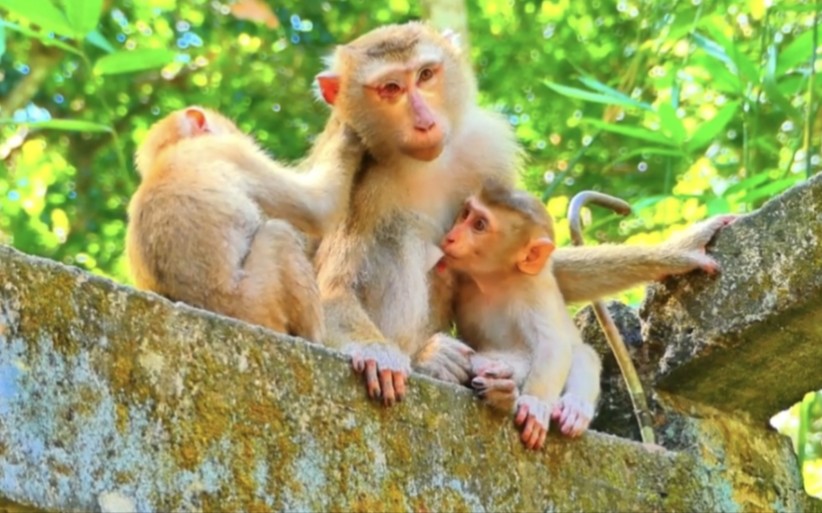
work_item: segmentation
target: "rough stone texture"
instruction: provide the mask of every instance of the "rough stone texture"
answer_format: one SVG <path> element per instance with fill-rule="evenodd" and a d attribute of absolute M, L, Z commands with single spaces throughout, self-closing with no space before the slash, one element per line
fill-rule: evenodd
<path fill-rule="evenodd" d="M 765 425 L 769 417 L 801 399 L 805 392 L 822 387 L 822 280 L 822 175 L 818 175 L 769 202 L 756 212 L 737 221 L 719 234 L 711 250 L 723 267 L 719 277 L 708 277 L 698 273 L 668 280 L 651 288 L 641 311 L 644 339 L 649 346 L 663 348 L 664 353 L 659 363 L 660 388 L 727 411 L 746 411 L 755 422 Z"/>
<path fill-rule="evenodd" d="M 99 510 L 106 504 L 134 504 L 139 511 L 233 510 L 344 511 L 760 511 L 821 511 L 804 493 L 788 439 L 724 416 L 699 413 L 700 420 L 683 420 L 671 428 L 674 438 L 687 440 L 680 452 L 651 447 L 593 432 L 576 441 L 552 437 L 542 454 L 524 452 L 510 420 L 490 412 L 466 391 L 414 375 L 406 402 L 388 411 L 365 400 L 361 386 L 339 353 L 123 287 L 72 268 L 0 247 L 0 497 L 50 510 Z"/>

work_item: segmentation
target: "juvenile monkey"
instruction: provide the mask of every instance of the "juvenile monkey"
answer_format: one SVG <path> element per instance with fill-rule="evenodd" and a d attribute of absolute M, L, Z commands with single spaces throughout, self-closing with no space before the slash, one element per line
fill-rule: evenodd
<path fill-rule="evenodd" d="M 552 416 L 559 420 L 562 433 L 576 437 L 588 428 L 600 390 L 601 361 L 595 351 L 584 343 L 567 309 L 551 268 L 550 257 L 555 248 L 552 222 L 543 205 L 528 193 L 488 181 L 478 195 L 469 198 L 451 230 L 442 239 L 444 256 L 436 266 L 440 272 L 450 269 L 456 273 L 455 320 L 458 333 L 476 352 L 471 358 L 474 369 L 473 388 L 493 406 L 506 412 L 515 411 L 515 422 L 522 429 L 521 438 L 527 449 L 539 449 L 543 446 Z M 506 376 L 508 380 L 492 379 Z"/>
<path fill-rule="evenodd" d="M 362 139 L 370 156 L 352 189 L 352 200 L 344 221 L 322 240 L 317 256 L 318 280 L 329 329 L 329 343 L 350 353 L 355 371 L 364 373 L 367 393 L 389 405 L 402 398 L 412 359 L 417 370 L 454 382 L 466 383 L 471 376 L 470 347 L 436 333 L 447 330 L 452 316 L 450 283 L 432 271 L 429 248 L 437 246 L 468 196 L 479 190 L 488 177 L 507 185 L 513 185 L 520 153 L 507 120 L 476 105 L 477 83 L 468 63 L 452 39 L 419 22 L 380 27 L 338 48 L 317 80 L 322 98 L 333 107 L 331 117 L 314 150 L 335 142 L 336 127 L 344 122 Z M 621 245 L 557 249 L 552 256 L 555 278 L 566 301 L 591 300 L 653 279 L 710 265 L 703 248 L 719 226 L 704 226 L 682 244 L 637 249 Z"/>
<path fill-rule="evenodd" d="M 130 202 L 126 246 L 129 263 L 137 287 L 150 290 L 175 300 L 318 342 L 323 338 L 324 325 L 318 290 L 312 266 L 306 255 L 304 233 L 316 237 L 326 232 L 347 207 L 351 181 L 361 161 L 364 149 L 340 124 L 332 127 L 336 138 L 310 156 L 314 165 L 304 173 L 293 172 L 266 156 L 251 137 L 241 132 L 234 123 L 216 112 L 198 107 L 190 107 L 175 112 L 153 125 L 136 154 L 136 166 L 143 180 Z"/>

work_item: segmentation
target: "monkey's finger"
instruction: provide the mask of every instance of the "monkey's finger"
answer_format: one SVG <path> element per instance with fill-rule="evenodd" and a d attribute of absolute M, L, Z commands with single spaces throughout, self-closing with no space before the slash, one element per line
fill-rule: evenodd
<path fill-rule="evenodd" d="M 393 385 L 393 372 L 390 370 L 381 370 L 379 373 L 379 377 L 383 400 L 384 405 L 391 406 L 395 403 L 395 393 Z"/>
<path fill-rule="evenodd" d="M 530 437 L 527 444 L 530 449 L 534 450 L 538 449 L 538 443 L 541 436 L 544 431 L 544 427 L 535 421 L 534 429 L 533 429 Z"/>
<path fill-rule="evenodd" d="M 515 418 L 515 425 L 520 426 L 525 422 L 528 417 L 529 410 L 528 406 L 523 404 L 518 407 L 517 412 Z"/>
<path fill-rule="evenodd" d="M 352 366 L 355 371 L 359 373 L 363 372 L 365 368 L 365 363 L 363 358 L 359 355 L 352 355 Z"/>
<path fill-rule="evenodd" d="M 462 362 L 455 360 L 450 360 L 446 359 L 443 363 L 449 378 L 447 381 L 451 381 L 455 383 L 462 384 L 467 383 L 469 379 L 471 369 L 470 362 L 466 359 Z"/>
<path fill-rule="evenodd" d="M 529 415 L 522 430 L 521 439 L 526 446 L 529 446 L 530 441 L 535 428 L 536 422 L 535 418 L 533 416 Z"/>
<path fill-rule="evenodd" d="M 369 397 L 374 398 L 379 398 L 381 393 L 379 379 L 378 381 L 376 362 L 373 360 L 366 360 L 365 365 L 365 369 L 366 385 Z"/>
<path fill-rule="evenodd" d="M 566 417 L 562 422 L 562 427 L 561 431 L 566 435 L 570 435 L 574 431 L 574 427 L 578 420 L 579 416 L 579 412 L 573 409 Z"/>
<path fill-rule="evenodd" d="M 541 430 L 541 433 L 539 438 L 537 442 L 537 449 L 542 449 L 544 446 L 547 436 L 548 430 L 548 426 L 546 426 L 546 428 Z"/>
<path fill-rule="evenodd" d="M 393 386 L 397 401 L 401 401 L 404 399 L 406 392 L 406 375 L 404 372 L 394 371 L 393 374 Z"/>

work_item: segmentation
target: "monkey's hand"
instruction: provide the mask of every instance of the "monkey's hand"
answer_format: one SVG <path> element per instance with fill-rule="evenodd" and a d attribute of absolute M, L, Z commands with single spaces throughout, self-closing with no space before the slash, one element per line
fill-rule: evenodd
<path fill-rule="evenodd" d="M 516 402 L 515 424 L 521 428 L 521 440 L 527 449 L 538 450 L 543 447 L 550 425 L 550 421 L 552 409 L 552 405 L 542 399 L 532 395 L 521 395 Z"/>
<path fill-rule="evenodd" d="M 502 361 L 486 358 L 481 355 L 475 355 L 471 358 L 474 377 L 471 381 L 471 386 L 477 395 L 493 408 L 506 413 L 513 412 L 519 396 L 519 390 L 513 377 L 514 371 L 513 367 Z"/>
<path fill-rule="evenodd" d="M 670 260 L 671 270 L 675 272 L 687 272 L 697 268 L 714 275 L 719 269 L 719 264 L 710 256 L 706 254 L 706 246 L 721 228 L 733 222 L 739 216 L 729 215 L 720 215 L 698 223 L 681 233 L 676 235 L 664 243 L 663 247 L 670 252 Z"/>
<path fill-rule="evenodd" d="M 467 386 L 472 375 L 471 355 L 475 353 L 471 347 L 456 339 L 441 333 L 437 333 L 431 337 L 415 357 L 414 368 L 419 372 L 443 381 Z"/>
<path fill-rule="evenodd" d="M 584 433 L 588 428 L 593 417 L 595 406 L 590 403 L 581 399 L 575 395 L 566 393 L 560 399 L 555 405 L 551 414 L 551 418 L 559 423 L 560 429 L 564 435 L 572 437 L 577 437 Z"/>
<path fill-rule="evenodd" d="M 395 347 L 382 343 L 350 343 L 342 350 L 351 356 L 353 369 L 358 373 L 365 375 L 368 396 L 375 399 L 382 398 L 384 405 L 390 406 L 404 398 L 406 391 L 406 380 L 410 371 L 410 358 Z"/>

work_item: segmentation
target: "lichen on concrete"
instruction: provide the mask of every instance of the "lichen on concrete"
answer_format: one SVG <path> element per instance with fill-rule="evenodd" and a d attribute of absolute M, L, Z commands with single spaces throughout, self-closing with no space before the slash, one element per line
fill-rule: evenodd
<path fill-rule="evenodd" d="M 91 510 L 131 503 L 140 511 L 198 511 L 202 510 L 287 511 L 676 511 L 741 510 L 745 504 L 777 504 L 798 512 L 812 509 L 796 474 L 787 470 L 796 463 L 785 453 L 776 460 L 756 460 L 770 469 L 778 486 L 772 490 L 752 486 L 739 496 L 739 482 L 758 473 L 742 468 L 733 474 L 713 471 L 699 451 L 657 449 L 592 431 L 576 441 L 552 435 L 541 453 L 525 452 L 509 417 L 498 415 L 475 400 L 469 391 L 415 375 L 411 379 L 408 398 L 390 410 L 366 400 L 362 386 L 340 353 L 127 288 L 68 267 L 0 246 L 0 497 L 49 510 Z M 756 450 L 768 455 L 779 442 L 764 437 Z"/>
<path fill-rule="evenodd" d="M 822 359 L 822 272 L 822 175 L 817 175 L 722 230 L 709 250 L 721 264 L 721 274 L 712 277 L 698 272 L 670 279 L 651 288 L 640 313 L 643 323 L 643 337 L 649 346 L 663 349 L 658 370 L 661 388 L 728 411 L 744 411 L 763 425 L 770 416 L 800 400 L 807 391 L 822 388 L 822 373 L 816 363 Z"/>

